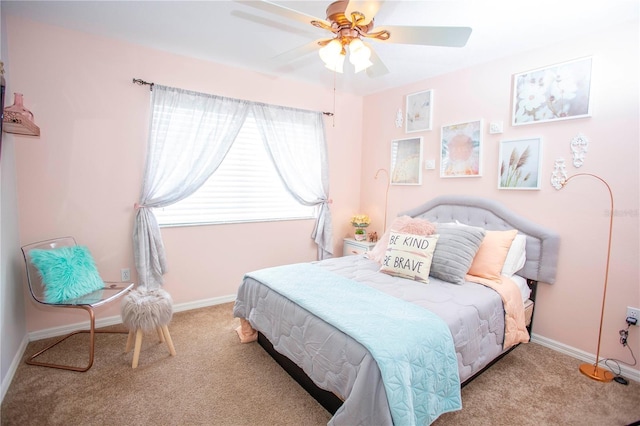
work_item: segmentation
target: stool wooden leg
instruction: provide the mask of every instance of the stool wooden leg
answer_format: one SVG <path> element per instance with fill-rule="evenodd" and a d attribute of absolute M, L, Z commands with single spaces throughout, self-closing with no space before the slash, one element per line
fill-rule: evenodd
<path fill-rule="evenodd" d="M 128 353 L 131 349 L 133 344 L 134 338 L 134 330 L 130 330 L 128 334 L 128 336 L 125 349 L 125 353 Z"/>
<path fill-rule="evenodd" d="M 160 344 L 161 342 L 162 344 L 165 340 L 162 329 L 161 327 L 157 327 L 157 331 Z"/>
<path fill-rule="evenodd" d="M 171 356 L 175 356 L 176 354 L 174 346 L 171 337 L 169 333 L 168 326 L 163 324 L 162 328 L 166 341 Z"/>
<path fill-rule="evenodd" d="M 141 329 L 136 330 L 136 337 L 134 353 L 133 357 L 132 368 L 137 368 L 138 364 L 141 347 L 143 333 Z"/>

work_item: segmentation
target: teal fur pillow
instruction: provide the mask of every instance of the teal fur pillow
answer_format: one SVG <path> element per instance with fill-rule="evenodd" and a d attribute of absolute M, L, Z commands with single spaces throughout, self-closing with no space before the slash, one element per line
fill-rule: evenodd
<path fill-rule="evenodd" d="M 103 288 L 104 284 L 98 272 L 93 259 L 87 247 L 83 246 L 70 246 L 47 250 L 34 249 L 30 251 L 31 261 L 41 275 L 45 287 L 44 294 L 46 303 L 61 303 L 87 294 Z"/>

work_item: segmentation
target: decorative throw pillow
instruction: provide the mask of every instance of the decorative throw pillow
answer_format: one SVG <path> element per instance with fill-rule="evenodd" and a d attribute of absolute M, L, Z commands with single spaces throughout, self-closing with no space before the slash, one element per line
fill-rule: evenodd
<path fill-rule="evenodd" d="M 426 219 L 418 218 L 414 218 L 405 215 L 395 218 L 389 229 L 382 236 L 372 250 L 367 253 L 367 257 L 381 264 L 385 256 L 391 232 L 393 231 L 410 234 L 425 236 L 431 235 L 435 233 L 435 225 Z"/>
<path fill-rule="evenodd" d="M 435 247 L 438 240 L 437 235 L 425 236 L 395 232 L 391 231 L 388 246 L 380 271 L 387 274 L 418 281 L 428 283 L 429 272 Z"/>
<path fill-rule="evenodd" d="M 30 251 L 31 261 L 40 274 L 45 288 L 44 293 L 45 301 L 49 303 L 61 303 L 67 300 L 73 299 L 103 288 L 104 284 L 98 272 L 93 259 L 87 247 L 83 246 L 70 246 L 47 250 L 35 249 Z"/>
<path fill-rule="evenodd" d="M 521 269 L 523 268 L 526 261 L 526 236 L 523 234 L 517 234 L 512 242 L 506 257 L 502 270 L 502 275 L 512 276 Z"/>
<path fill-rule="evenodd" d="M 501 272 L 509 249 L 517 233 L 517 229 L 505 231 L 487 231 L 484 238 L 468 272 L 471 275 L 496 281 L 500 281 Z"/>
<path fill-rule="evenodd" d="M 439 236 L 438 243 L 434 253 L 430 274 L 434 277 L 449 282 L 456 284 L 463 284 L 467 273 L 485 235 L 485 230 L 481 228 L 452 223 L 438 223 L 436 229 L 436 231 Z"/>

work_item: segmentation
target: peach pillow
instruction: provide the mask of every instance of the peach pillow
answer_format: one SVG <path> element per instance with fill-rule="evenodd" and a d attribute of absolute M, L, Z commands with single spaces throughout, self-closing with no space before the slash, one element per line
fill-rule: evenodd
<path fill-rule="evenodd" d="M 373 249 L 366 254 L 368 258 L 374 260 L 380 264 L 382 264 L 389 241 L 390 235 L 392 231 L 423 236 L 428 236 L 434 234 L 436 229 L 435 225 L 426 219 L 414 218 L 405 215 L 397 217 L 393 222 L 390 227 L 383 235 Z"/>
<path fill-rule="evenodd" d="M 500 282 L 501 277 L 501 272 L 503 267 L 509 250 L 514 239 L 517 234 L 518 230 L 511 230 L 507 231 L 486 231 L 484 238 L 476 254 L 469 270 L 467 274 Z"/>

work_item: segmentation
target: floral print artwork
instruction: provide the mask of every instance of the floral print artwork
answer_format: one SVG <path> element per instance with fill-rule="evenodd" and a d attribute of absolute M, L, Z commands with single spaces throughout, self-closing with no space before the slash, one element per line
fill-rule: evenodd
<path fill-rule="evenodd" d="M 441 162 L 440 177 L 468 177 L 481 176 L 481 148 L 482 120 L 472 122 L 450 125 L 442 127 L 441 142 Z"/>
<path fill-rule="evenodd" d="M 590 115 L 590 105 L 591 57 L 517 75 L 514 79 L 514 108 L 513 125 L 564 119 L 585 117 Z"/>

